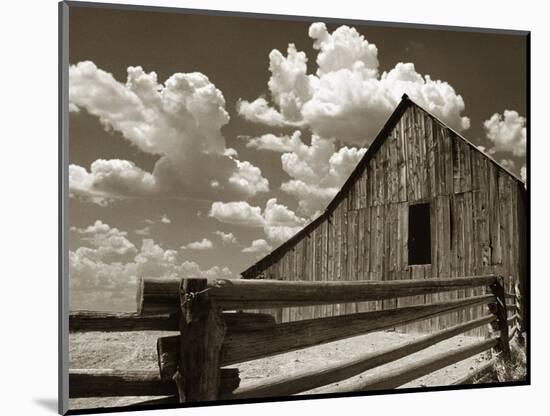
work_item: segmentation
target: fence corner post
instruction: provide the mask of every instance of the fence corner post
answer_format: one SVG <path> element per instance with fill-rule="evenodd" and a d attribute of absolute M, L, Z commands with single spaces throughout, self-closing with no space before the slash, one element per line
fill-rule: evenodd
<path fill-rule="evenodd" d="M 495 314 L 497 319 L 496 324 L 500 334 L 500 341 L 498 347 L 498 349 L 501 354 L 504 361 L 510 361 L 511 357 L 509 342 L 509 337 L 507 313 L 504 285 L 503 278 L 498 276 L 496 281 L 489 286 L 496 299 L 495 307 L 490 311 Z"/>
<path fill-rule="evenodd" d="M 220 353 L 226 330 L 225 324 L 221 310 L 214 300 L 209 296 L 207 279 L 182 279 L 180 286 L 180 295 L 181 314 L 179 326 L 180 332 L 180 353 L 178 369 L 173 378 L 177 385 L 180 403 L 217 400 L 220 381 Z"/>
<path fill-rule="evenodd" d="M 525 332 L 523 315 L 522 302 L 522 294 L 521 294 L 519 282 L 516 282 L 514 287 L 515 303 L 515 307 L 517 331 L 517 340 L 520 345 L 525 345 L 524 332 Z"/>

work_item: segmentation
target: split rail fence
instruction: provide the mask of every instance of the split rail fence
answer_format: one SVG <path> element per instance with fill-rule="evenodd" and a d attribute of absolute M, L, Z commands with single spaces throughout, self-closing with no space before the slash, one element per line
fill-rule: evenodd
<path fill-rule="evenodd" d="M 328 392 L 361 391 L 396 388 L 425 375 L 488 350 L 507 360 L 510 356 L 509 340 L 522 332 L 521 300 L 517 285 L 513 293 L 505 293 L 501 277 L 490 276 L 391 281 L 332 281 L 314 282 L 266 280 L 142 279 L 138 296 L 139 312 L 135 314 L 71 313 L 69 331 L 141 331 L 154 330 L 179 331 L 178 335 L 162 337 L 157 340 L 159 371 L 132 371 L 108 369 L 69 370 L 69 397 L 164 396 L 144 403 L 182 403 L 218 400 L 289 396 L 344 380 L 415 353 L 448 339 L 480 327 L 489 326 L 489 335 L 470 344 L 403 365 L 395 369 L 366 376 L 346 387 L 330 387 Z M 354 357 L 313 370 L 265 379 L 240 387 L 239 369 L 228 366 L 373 332 L 385 330 L 481 306 L 486 310 L 486 315 L 421 336 L 411 341 Z M 486 288 L 486 294 L 441 302 L 283 323 L 277 323 L 272 314 L 237 311 L 382 300 L 431 294 L 479 287 Z M 473 372 L 456 383 L 471 383 L 475 376 Z"/>

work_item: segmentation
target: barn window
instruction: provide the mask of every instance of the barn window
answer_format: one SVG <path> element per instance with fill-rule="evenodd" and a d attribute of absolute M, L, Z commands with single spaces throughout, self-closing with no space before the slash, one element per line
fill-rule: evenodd
<path fill-rule="evenodd" d="M 409 206 L 409 226 L 408 253 L 409 265 L 431 264 L 430 220 L 430 207 L 429 203 L 422 203 Z"/>

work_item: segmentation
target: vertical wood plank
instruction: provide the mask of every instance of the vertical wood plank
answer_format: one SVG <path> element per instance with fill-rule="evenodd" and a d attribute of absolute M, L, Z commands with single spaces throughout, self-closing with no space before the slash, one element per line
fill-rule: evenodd
<path fill-rule="evenodd" d="M 491 217 L 490 227 L 491 247 L 491 265 L 500 265 L 502 261 L 502 254 L 500 240 L 500 217 L 498 187 L 498 172 L 495 166 L 489 163 L 488 177 L 489 175 L 489 210 Z"/>
<path fill-rule="evenodd" d="M 424 116 L 424 122 L 426 139 L 427 149 L 427 160 L 428 192 L 430 197 L 433 198 L 437 195 L 437 175 L 436 171 L 437 167 L 436 162 L 436 144 L 434 139 L 433 130 L 433 123 L 431 117 Z"/>
<path fill-rule="evenodd" d="M 407 187 L 407 151 L 406 144 L 405 135 L 402 118 L 398 124 L 397 131 L 397 160 L 399 172 L 398 198 L 400 202 L 408 200 L 407 199 L 408 192 Z"/>
<path fill-rule="evenodd" d="M 207 284 L 207 279 L 185 279 L 181 281 L 180 292 L 181 316 L 179 325 L 180 333 L 180 358 L 177 373 L 173 376 L 177 386 L 180 403 L 216 400 L 219 389 L 220 377 L 220 364 L 219 357 L 226 330 L 225 322 L 221 310 L 205 291 Z"/>

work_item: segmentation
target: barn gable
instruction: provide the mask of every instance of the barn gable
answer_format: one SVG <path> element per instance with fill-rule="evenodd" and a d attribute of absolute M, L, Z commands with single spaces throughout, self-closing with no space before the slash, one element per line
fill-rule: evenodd
<path fill-rule="evenodd" d="M 509 284 L 525 274 L 524 234 L 525 220 L 525 190 L 523 182 L 435 117 L 424 110 L 405 95 L 344 185 L 322 214 L 289 240 L 242 273 L 243 278 L 259 278 L 293 280 L 383 280 L 471 275 L 498 272 Z M 416 258 L 414 239 L 410 233 L 429 234 L 428 245 L 419 248 L 421 256 Z M 324 306 L 312 315 L 325 316 Z"/>

